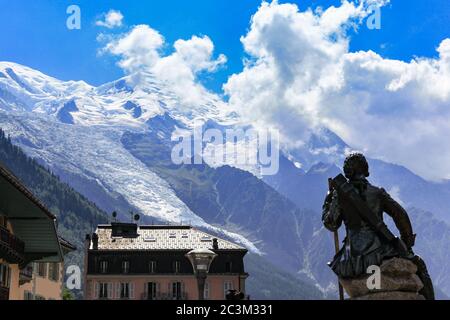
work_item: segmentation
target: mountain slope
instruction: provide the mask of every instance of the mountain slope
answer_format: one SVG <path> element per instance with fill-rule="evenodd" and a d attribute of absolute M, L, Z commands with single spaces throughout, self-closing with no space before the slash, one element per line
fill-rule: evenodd
<path fill-rule="evenodd" d="M 170 142 L 160 143 L 158 134 L 152 132 L 144 134 L 127 133 L 122 137 L 122 142 L 127 150 L 170 184 L 178 197 L 194 212 L 207 222 L 216 226 L 222 226 L 237 233 L 242 234 L 248 239 L 253 240 L 256 246 L 269 255 L 278 267 L 291 272 L 297 271 L 299 265 L 303 265 L 304 248 L 313 231 L 311 219 L 312 215 L 299 210 L 293 203 L 278 193 L 259 179 L 247 172 L 227 166 L 212 168 L 207 165 L 173 165 L 170 160 Z"/>
<path fill-rule="evenodd" d="M 77 190 L 105 210 L 110 211 L 116 208 L 123 212 L 133 210 L 142 213 L 150 219 L 189 223 L 229 236 L 256 252 L 263 251 L 271 254 L 275 265 L 319 286 L 325 291 L 334 290 L 335 280 L 325 263 L 331 258 L 333 248 L 330 235 L 323 230 L 320 220 L 321 205 L 327 189 L 327 178 L 336 174 L 349 147 L 331 131 L 323 129 L 312 134 L 310 140 L 293 150 L 285 149 L 280 161 L 281 168 L 278 175 L 264 179 L 268 186 L 255 176 L 251 168 L 240 168 L 246 171 L 222 165 L 175 166 L 171 160 L 172 136 L 175 131 L 191 132 L 198 121 L 208 127 L 222 130 L 238 126 L 239 119 L 218 96 L 206 95 L 204 101 L 195 106 L 187 106 L 163 83 L 157 82 L 151 74 L 142 74 L 144 81 L 134 86 L 128 77 L 95 88 L 82 82 L 65 82 L 46 76 L 39 72 L 16 64 L 0 62 L 0 125 L 27 154 L 37 159 Z M 402 167 L 370 159 L 373 175 L 370 180 L 384 187 L 407 206 L 412 206 L 433 212 L 441 220 L 448 220 L 448 213 L 450 184 L 428 182 Z M 448 263 L 439 256 L 435 263 Z M 425 228 L 428 222 L 419 220 Z M 439 242 L 439 247 L 445 247 L 445 242 Z"/>
<path fill-rule="evenodd" d="M 26 67 L 10 63 L 0 62 L 0 71 L 5 76 L 0 78 L 0 125 L 29 156 L 36 158 L 69 183 L 75 180 L 77 190 L 94 202 L 101 204 L 103 209 L 110 209 L 107 199 L 110 198 L 122 208 L 130 208 L 154 219 L 173 222 L 190 221 L 193 225 L 217 231 L 191 211 L 176 195 L 167 183 L 125 150 L 121 143 L 121 138 L 125 131 L 140 132 L 148 129 L 146 121 L 166 110 L 188 126 L 193 124 L 197 118 L 204 118 L 206 114 L 213 119 L 230 120 L 220 102 L 213 96 L 205 98 L 204 103 L 193 110 L 187 110 L 182 108 L 178 99 L 164 85 L 155 81 L 151 74 L 145 75 L 146 85 L 131 88 L 127 84 L 127 78 L 96 88 L 90 86 L 82 82 L 63 82 Z M 251 244 L 248 240 L 239 235 L 222 230 L 238 242 Z M 85 191 L 94 189 L 94 193 Z"/>
<path fill-rule="evenodd" d="M 250 275 L 246 283 L 246 287 L 247 291 L 250 295 L 251 300 L 319 300 L 324 298 L 323 294 L 313 285 L 298 278 L 291 274 L 281 270 L 266 258 L 250 253 L 245 258 L 245 263 L 247 271 Z"/>
<path fill-rule="evenodd" d="M 9 170 L 43 202 L 58 219 L 58 231 L 61 236 L 72 243 L 77 247 L 77 251 L 67 254 L 65 262 L 66 266 L 71 265 L 76 265 L 83 269 L 83 257 L 84 241 L 85 235 L 92 232 L 94 225 L 108 222 L 108 217 L 106 213 L 102 211 L 94 204 L 78 193 L 68 185 L 60 181 L 59 178 L 47 169 L 38 164 L 37 161 L 26 156 L 20 148 L 12 144 L 10 139 L 6 137 L 4 132 L 0 128 L 0 162 Z"/>
<path fill-rule="evenodd" d="M 58 231 L 66 239 L 77 246 L 77 250 L 66 257 L 66 265 L 79 265 L 83 270 L 83 258 L 84 238 L 86 234 L 92 232 L 94 226 L 98 224 L 107 223 L 110 217 L 91 202 L 64 183 L 56 176 L 23 153 L 19 147 L 13 145 L 10 139 L 5 136 L 4 132 L 0 128 L 0 162 L 21 180 L 58 218 Z M 253 298 L 270 299 L 319 299 L 323 296 L 313 285 L 300 281 L 293 276 L 274 267 L 263 257 L 250 253 L 245 259 L 246 269 L 250 274 L 247 291 Z M 76 296 L 80 297 L 81 293 L 76 291 Z M 264 270 L 260 270 L 260 266 L 265 266 Z M 267 277 L 269 272 L 273 277 Z"/>

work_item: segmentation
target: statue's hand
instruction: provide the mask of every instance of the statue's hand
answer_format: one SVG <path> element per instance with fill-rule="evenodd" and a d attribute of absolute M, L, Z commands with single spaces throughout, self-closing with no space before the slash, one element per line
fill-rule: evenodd
<path fill-rule="evenodd" d="M 404 243 L 405 243 L 409 250 L 410 249 L 415 245 L 416 234 L 412 234 L 410 235 L 402 235 L 401 238 Z"/>

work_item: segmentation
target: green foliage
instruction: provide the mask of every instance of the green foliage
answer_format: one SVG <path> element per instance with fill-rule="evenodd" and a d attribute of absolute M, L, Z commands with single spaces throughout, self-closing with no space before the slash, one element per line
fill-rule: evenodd
<path fill-rule="evenodd" d="M 62 294 L 63 300 L 74 300 L 75 298 L 71 291 L 66 288 L 64 288 L 63 291 L 63 296 Z"/>

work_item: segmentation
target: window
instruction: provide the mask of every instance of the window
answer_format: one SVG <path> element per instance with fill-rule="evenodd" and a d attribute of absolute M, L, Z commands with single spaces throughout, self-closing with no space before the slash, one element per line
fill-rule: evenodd
<path fill-rule="evenodd" d="M 159 292 L 159 284 L 154 282 L 148 282 L 147 285 L 147 297 L 146 295 L 147 300 L 156 300 L 158 296 Z"/>
<path fill-rule="evenodd" d="M 204 300 L 208 300 L 210 297 L 210 284 L 207 280 L 205 283 L 204 292 Z"/>
<path fill-rule="evenodd" d="M 107 283 L 99 283 L 98 286 L 98 292 L 97 297 L 100 299 L 107 299 L 111 298 L 111 297 L 112 290 L 111 292 L 112 287 L 111 284 Z"/>
<path fill-rule="evenodd" d="M 180 273 L 180 261 L 174 261 L 173 264 L 173 272 L 176 273 Z"/>
<path fill-rule="evenodd" d="M 49 279 L 53 281 L 59 281 L 59 275 L 60 271 L 59 267 L 59 263 L 49 263 Z"/>
<path fill-rule="evenodd" d="M 120 296 L 121 299 L 128 299 L 130 296 L 129 287 L 129 283 L 121 283 Z"/>
<path fill-rule="evenodd" d="M 47 263 L 38 263 L 38 276 L 44 278 L 47 276 Z"/>
<path fill-rule="evenodd" d="M 120 299 L 133 299 L 134 297 L 134 283 L 120 283 L 119 286 L 119 295 Z"/>
<path fill-rule="evenodd" d="M 149 273 L 156 273 L 156 261 L 150 261 L 149 264 Z"/>
<path fill-rule="evenodd" d="M 233 282 L 231 281 L 224 281 L 224 299 L 226 299 L 226 297 L 230 290 L 233 290 Z"/>
<path fill-rule="evenodd" d="M 100 261 L 100 272 L 103 273 L 107 273 L 108 271 L 108 261 Z"/>
<path fill-rule="evenodd" d="M 228 262 L 226 262 L 225 268 L 225 272 L 227 273 L 231 273 L 232 271 L 232 262 L 230 261 Z"/>
<path fill-rule="evenodd" d="M 24 300 L 34 300 L 33 297 L 33 296 L 32 292 L 28 291 L 25 291 L 24 294 Z"/>
<path fill-rule="evenodd" d="M 151 236 L 145 236 L 144 238 L 144 242 L 156 242 L 156 238 Z"/>
<path fill-rule="evenodd" d="M 130 269 L 130 262 L 128 261 L 122 261 L 122 273 L 127 274 L 129 273 Z"/>
<path fill-rule="evenodd" d="M 0 264 L 0 287 L 7 288 L 11 287 L 10 286 L 10 268 L 8 265 L 4 264 Z"/>
<path fill-rule="evenodd" d="M 172 299 L 177 300 L 181 300 L 182 298 L 182 283 L 180 282 L 173 282 L 172 285 L 171 291 L 172 295 Z"/>

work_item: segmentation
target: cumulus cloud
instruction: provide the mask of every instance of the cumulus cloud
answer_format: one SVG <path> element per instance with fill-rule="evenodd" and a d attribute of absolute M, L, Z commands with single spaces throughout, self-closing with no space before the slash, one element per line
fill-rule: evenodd
<path fill-rule="evenodd" d="M 159 32 L 146 25 L 137 25 L 129 32 L 121 36 L 117 39 L 110 41 L 103 50 L 104 51 L 120 57 L 119 66 L 128 73 L 133 73 L 143 69 L 148 69 L 153 67 L 160 58 L 159 50 L 161 49 L 164 43 L 164 38 Z"/>
<path fill-rule="evenodd" d="M 96 25 L 99 26 L 105 27 L 109 29 L 112 29 L 116 27 L 121 27 L 123 23 L 123 18 L 124 18 L 121 12 L 119 11 L 114 10 L 110 10 L 109 12 L 103 15 L 103 20 L 100 20 L 96 21 Z"/>
<path fill-rule="evenodd" d="M 188 106 L 201 102 L 205 96 L 211 95 L 198 81 L 198 75 L 203 72 L 214 72 L 222 65 L 226 63 L 227 59 L 222 53 L 216 59 L 213 57 L 214 45 L 210 38 L 206 36 L 201 37 L 193 36 L 187 40 L 178 40 L 173 44 L 174 50 L 170 55 L 163 55 L 162 51 L 165 41 L 161 34 L 147 25 L 137 25 L 128 33 L 122 35 L 118 38 L 109 42 L 103 49 L 103 52 L 107 52 L 120 58 L 118 63 L 120 67 L 130 74 L 134 75 L 134 79 L 140 79 L 139 74 L 149 72 L 161 81 L 168 83 L 173 91 L 182 99 L 184 104 Z"/>
<path fill-rule="evenodd" d="M 450 39 L 443 40 L 437 48 L 438 58 L 416 58 L 408 62 L 386 59 L 372 51 L 349 52 L 349 29 L 358 28 L 371 13 L 371 5 L 382 6 L 386 1 L 371 0 L 354 2 L 344 0 L 340 6 L 315 11 L 309 10 L 301 11 L 293 4 L 263 3 L 252 18 L 249 32 L 241 38 L 244 48 L 250 58 L 246 60 L 242 72 L 232 75 L 224 86 L 225 93 L 229 96 L 229 104 L 246 119 L 254 124 L 278 128 L 289 147 L 293 149 L 305 142 L 311 132 L 325 127 L 335 132 L 353 147 L 365 151 L 371 156 L 405 165 L 425 177 L 434 179 L 450 177 L 450 149 L 445 138 L 450 135 Z"/>

